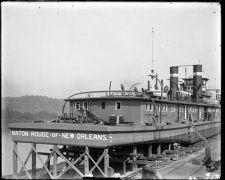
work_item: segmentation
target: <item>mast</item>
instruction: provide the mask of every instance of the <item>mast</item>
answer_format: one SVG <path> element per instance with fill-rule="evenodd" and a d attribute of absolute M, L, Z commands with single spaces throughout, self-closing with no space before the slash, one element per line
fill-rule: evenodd
<path fill-rule="evenodd" d="M 154 55 L 153 52 L 153 38 L 154 30 L 154 26 L 152 29 L 152 67 L 151 71 L 152 75 L 154 72 L 153 65 L 154 61 L 153 56 Z"/>

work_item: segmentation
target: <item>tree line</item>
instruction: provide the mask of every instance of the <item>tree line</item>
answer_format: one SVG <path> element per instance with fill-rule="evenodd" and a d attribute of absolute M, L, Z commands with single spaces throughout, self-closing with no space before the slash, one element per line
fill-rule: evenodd
<path fill-rule="evenodd" d="M 54 112 L 41 111 L 39 112 L 34 113 L 28 112 L 22 112 L 14 110 L 11 109 L 7 107 L 6 109 L 2 111 L 2 117 L 6 119 L 10 119 L 27 120 L 43 120 L 47 119 L 45 120 L 53 119 L 57 118 L 58 114 Z"/>

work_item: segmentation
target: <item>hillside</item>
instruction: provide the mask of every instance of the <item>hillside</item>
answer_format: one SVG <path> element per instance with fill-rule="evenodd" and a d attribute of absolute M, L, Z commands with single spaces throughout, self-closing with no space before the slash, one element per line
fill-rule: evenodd
<path fill-rule="evenodd" d="M 7 130 L 8 123 L 19 122 L 32 122 L 35 120 L 51 120 L 56 119 L 58 115 L 61 115 L 61 112 L 64 101 L 61 99 L 57 99 L 51 98 L 44 96 L 24 96 L 20 97 L 2 97 L 2 108 L 1 110 L 2 114 L 1 116 L 2 128 L 4 131 L 8 131 Z"/>
<path fill-rule="evenodd" d="M 27 96 L 17 97 L 3 97 L 2 100 L 2 109 L 3 111 L 7 109 L 6 108 L 11 110 L 13 111 L 17 111 L 23 113 L 27 112 L 32 113 L 37 113 L 43 111 L 49 112 L 52 113 L 60 114 L 63 104 L 63 99 L 60 99 L 50 98 L 46 96 L 31 96 L 25 95 Z"/>

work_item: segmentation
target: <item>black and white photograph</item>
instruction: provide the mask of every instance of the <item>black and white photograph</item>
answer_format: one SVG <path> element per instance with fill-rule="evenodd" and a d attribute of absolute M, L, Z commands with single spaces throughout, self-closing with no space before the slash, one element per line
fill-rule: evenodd
<path fill-rule="evenodd" d="M 1 157 L 2 163 L 1 170 L 3 179 L 116 179 L 122 180 L 135 179 L 185 179 L 189 180 L 208 179 L 221 179 L 221 34 L 221 4 L 216 2 L 85 2 L 3 1 L 1 5 L 1 115 L 1 142 L 2 152 Z"/>

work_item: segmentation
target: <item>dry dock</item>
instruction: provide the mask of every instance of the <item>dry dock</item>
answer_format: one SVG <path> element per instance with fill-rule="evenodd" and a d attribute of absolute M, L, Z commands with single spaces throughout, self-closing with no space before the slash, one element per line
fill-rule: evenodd
<path fill-rule="evenodd" d="M 202 164 L 205 154 L 205 149 L 203 146 L 203 148 L 196 152 L 190 154 L 186 157 L 180 160 L 175 161 L 171 161 L 169 164 L 164 166 L 164 167 L 156 169 L 157 173 L 158 171 L 164 179 L 187 179 L 191 177 L 189 176 L 199 179 L 207 179 L 207 175 L 209 175 L 210 174 L 208 169 L 204 166 Z M 220 136 L 218 136 L 210 140 L 208 145 L 211 147 L 211 158 L 212 162 L 217 162 L 221 160 L 221 140 Z M 62 178 L 68 179 L 81 178 L 72 172 L 68 171 Z M 142 175 L 140 171 L 139 173 L 133 176 L 129 176 L 133 179 L 142 179 Z M 213 174 L 220 174 L 220 165 L 215 171 L 211 172 L 211 176 Z M 23 179 L 27 178 L 25 174 L 25 172 L 18 177 L 18 179 Z M 128 176 L 124 175 L 125 176 L 120 176 L 121 179 L 131 179 Z M 3 178 L 10 179 L 12 178 L 12 174 L 8 176 L 4 176 Z M 45 179 L 49 178 L 48 176 L 44 175 L 43 177 L 39 177 Z M 37 174 L 40 170 L 41 169 L 37 169 Z M 58 168 L 60 168 L 60 165 L 58 165 Z M 129 172 L 127 174 L 131 173 L 133 172 Z"/>
<path fill-rule="evenodd" d="M 204 158 L 205 152 L 205 148 L 203 148 L 203 149 L 195 153 L 194 153 L 188 157 L 179 161 L 173 163 L 160 169 L 159 172 L 164 178 L 169 179 L 188 179 L 190 176 L 202 179 L 206 178 L 206 174 L 207 172 L 206 167 L 201 165 L 200 163 Z M 212 161 L 217 161 L 221 160 L 221 140 L 219 139 L 218 139 L 210 144 L 211 150 Z M 219 173 L 221 172 L 216 172 Z"/>
<path fill-rule="evenodd" d="M 202 148 L 202 149 L 198 151 L 191 154 L 185 158 L 180 160 L 174 161 L 167 165 L 166 165 L 162 168 L 156 169 L 157 172 L 159 172 L 163 179 L 191 179 L 189 178 L 195 179 L 193 178 L 200 179 L 209 179 L 209 176 L 215 178 L 213 179 L 217 179 L 219 175 L 220 177 L 221 171 L 221 167 L 220 165 L 214 170 L 210 172 L 210 171 L 206 166 L 202 165 L 205 155 L 205 148 Z M 209 144 L 211 148 L 211 157 L 212 163 L 217 162 L 221 160 L 221 138 L 222 137 L 218 136 L 214 138 L 213 138 Z M 142 175 L 140 171 L 138 174 L 133 177 L 133 179 L 141 179 Z M 122 178 L 125 179 L 127 178 Z"/>

